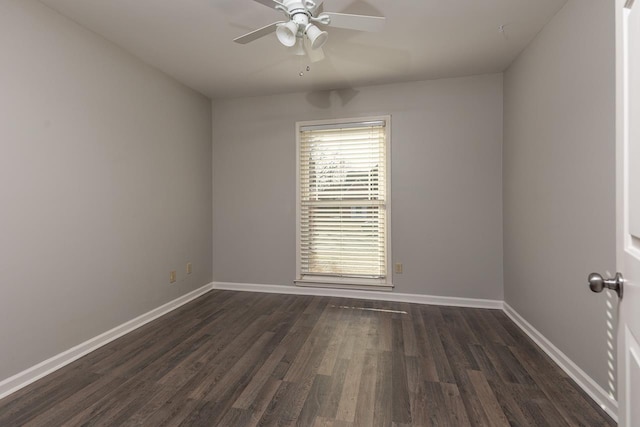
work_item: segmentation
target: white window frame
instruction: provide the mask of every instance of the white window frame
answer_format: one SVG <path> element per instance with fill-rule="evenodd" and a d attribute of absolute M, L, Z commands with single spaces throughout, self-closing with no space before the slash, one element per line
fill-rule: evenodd
<path fill-rule="evenodd" d="M 392 279 L 391 232 L 391 115 L 376 116 L 296 122 L 296 278 L 293 282 L 299 286 L 338 288 L 353 290 L 373 290 L 390 291 L 393 287 Z M 300 137 L 302 128 L 310 126 L 325 126 L 351 124 L 359 124 L 376 121 L 385 121 L 386 165 L 386 216 L 385 229 L 386 237 L 385 251 L 386 273 L 384 278 L 364 278 L 303 275 L 301 265 L 301 221 L 300 154 Z"/>

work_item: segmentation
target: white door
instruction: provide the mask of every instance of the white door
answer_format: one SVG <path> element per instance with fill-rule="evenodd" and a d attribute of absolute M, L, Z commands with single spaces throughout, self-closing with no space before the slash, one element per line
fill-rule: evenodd
<path fill-rule="evenodd" d="M 617 91 L 618 95 L 617 110 L 617 210 L 617 268 L 624 275 L 623 294 L 620 304 L 618 332 L 618 379 L 619 425 L 625 427 L 640 426 L 640 0 L 616 0 L 617 50 Z"/>

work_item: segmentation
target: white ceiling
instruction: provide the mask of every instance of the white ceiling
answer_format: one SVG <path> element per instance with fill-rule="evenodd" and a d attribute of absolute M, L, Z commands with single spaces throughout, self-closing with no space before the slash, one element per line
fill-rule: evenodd
<path fill-rule="evenodd" d="M 311 70 L 302 77 L 298 74 L 307 66 L 308 60 L 293 55 L 291 51 L 279 44 L 274 34 L 247 45 L 239 45 L 232 41 L 235 37 L 283 18 L 282 13 L 250 0 L 40 0 L 45 4 L 101 35 L 192 88 L 214 98 L 342 88 L 372 84 L 420 80 L 499 72 L 503 71 L 538 32 L 564 4 L 566 0 L 340 0 L 325 0 L 325 11 L 368 14 L 388 17 L 385 29 L 379 33 L 365 33 L 329 28 L 329 40 L 325 47 L 327 59 L 311 65 Z M 498 32 L 500 25 L 505 25 L 505 34 Z"/>

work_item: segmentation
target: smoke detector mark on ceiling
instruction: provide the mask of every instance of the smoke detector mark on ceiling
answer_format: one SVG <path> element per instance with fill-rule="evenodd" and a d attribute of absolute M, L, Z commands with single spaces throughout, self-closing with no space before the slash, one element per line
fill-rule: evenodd
<path fill-rule="evenodd" d="M 498 27 L 498 32 L 502 34 L 503 38 L 506 40 L 508 40 L 508 35 L 506 31 L 506 27 L 511 24 L 503 24 Z"/>

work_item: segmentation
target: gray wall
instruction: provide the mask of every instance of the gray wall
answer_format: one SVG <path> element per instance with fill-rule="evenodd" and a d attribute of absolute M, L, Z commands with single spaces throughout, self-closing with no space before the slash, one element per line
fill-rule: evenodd
<path fill-rule="evenodd" d="M 31 366 L 211 281 L 211 197 L 211 104 L 208 99 L 184 87 L 88 31 L 32 0 L 4 0 L 0 1 L 0 206 L 0 380 Z M 169 270 L 178 270 L 178 284 L 168 284 Z M 185 262 L 193 261 L 194 273 L 185 278 Z"/>
<path fill-rule="evenodd" d="M 607 296 L 589 293 L 585 279 L 591 271 L 615 272 L 615 193 L 614 170 L 615 126 L 614 13 L 613 2 L 598 0 L 570 0 L 566 5 L 505 73 L 504 201 L 505 300 L 603 387 L 609 392 L 607 365 L 606 304 Z"/>
<path fill-rule="evenodd" d="M 502 97 L 502 74 L 378 86 L 347 90 L 214 101 L 214 277 L 216 281 L 262 284 L 292 285 L 295 277 L 295 172 L 295 121 L 392 114 L 392 261 L 404 263 L 404 273 L 393 278 L 396 292 L 475 298 L 502 299 L 502 205 L 501 201 Z"/>

